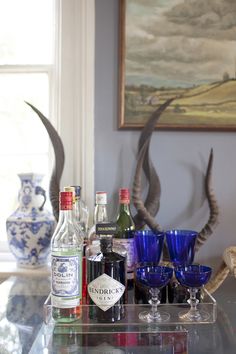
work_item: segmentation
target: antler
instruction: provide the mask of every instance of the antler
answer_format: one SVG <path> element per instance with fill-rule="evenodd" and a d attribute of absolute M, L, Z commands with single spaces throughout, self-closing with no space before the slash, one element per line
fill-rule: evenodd
<path fill-rule="evenodd" d="M 161 229 L 160 225 L 156 223 L 155 219 L 149 212 L 145 206 L 142 200 L 141 193 L 141 173 L 145 156 L 148 148 L 149 142 L 149 140 L 147 140 L 142 147 L 138 157 L 138 161 L 137 163 L 136 170 L 134 178 L 133 189 L 132 194 L 133 192 L 133 202 L 138 212 L 139 218 L 152 229 L 155 230 L 161 230 Z"/>
<path fill-rule="evenodd" d="M 214 276 L 206 286 L 206 289 L 211 293 L 215 292 L 220 286 L 226 278 L 230 272 L 236 277 L 236 246 L 230 246 L 225 249 L 223 253 L 223 259 L 215 275 Z"/>
<path fill-rule="evenodd" d="M 218 223 L 219 208 L 218 207 L 217 201 L 214 195 L 213 190 L 211 186 L 212 178 L 213 154 L 213 149 L 211 149 L 208 163 L 206 175 L 205 180 L 205 190 L 207 198 L 210 211 L 210 215 L 208 221 L 201 231 L 200 232 L 198 236 L 196 244 L 196 249 L 194 250 L 198 251 L 199 249 L 213 232 L 213 230 L 216 226 Z"/>
<path fill-rule="evenodd" d="M 223 259 L 229 269 L 234 275 L 236 278 L 236 246 L 231 246 L 226 248 L 223 254 Z"/>
<path fill-rule="evenodd" d="M 224 281 L 228 275 L 230 271 L 224 261 L 222 261 L 218 269 L 218 270 L 212 279 L 207 283 L 205 287 L 210 293 L 214 293 L 220 286 Z"/>
<path fill-rule="evenodd" d="M 133 196 L 133 201 L 138 213 L 134 217 L 135 224 L 137 229 L 141 228 L 146 224 L 151 228 L 155 228 L 160 229 L 160 226 L 155 222 L 154 218 L 157 213 L 159 209 L 160 203 L 160 194 L 161 190 L 159 178 L 157 174 L 149 156 L 149 147 L 151 139 L 151 136 L 162 113 L 171 103 L 174 99 L 173 97 L 165 102 L 155 111 L 153 113 L 148 121 L 145 126 L 141 134 L 138 145 L 138 158 L 136 171 L 134 179 Z M 145 203 L 143 203 L 141 193 L 141 179 L 142 167 L 143 169 L 149 184 L 149 187 L 147 197 Z"/>
<path fill-rule="evenodd" d="M 62 141 L 57 132 L 48 119 L 35 107 L 31 103 L 26 102 L 37 114 L 41 120 L 45 127 L 51 140 L 53 147 L 55 155 L 55 162 L 50 181 L 49 190 L 49 195 L 53 210 L 53 213 L 57 221 L 59 217 L 59 201 L 60 181 L 64 166 L 65 157 L 63 145 Z"/>

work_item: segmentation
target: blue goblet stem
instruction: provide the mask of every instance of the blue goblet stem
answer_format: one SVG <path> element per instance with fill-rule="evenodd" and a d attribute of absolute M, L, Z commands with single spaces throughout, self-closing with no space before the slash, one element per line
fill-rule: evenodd
<path fill-rule="evenodd" d="M 192 288 L 188 289 L 188 290 L 190 294 L 190 298 L 186 301 L 190 304 L 189 317 L 193 317 L 191 318 L 196 319 L 199 315 L 197 308 L 197 303 L 198 305 L 199 301 L 196 296 L 198 291 L 198 289 L 196 288 Z"/>
<path fill-rule="evenodd" d="M 160 315 L 157 309 L 157 308 L 160 303 L 159 297 L 160 291 L 158 288 L 150 288 L 151 299 L 151 303 L 152 307 L 151 308 L 151 312 L 150 316 L 154 319 L 156 319 L 161 316 Z"/>

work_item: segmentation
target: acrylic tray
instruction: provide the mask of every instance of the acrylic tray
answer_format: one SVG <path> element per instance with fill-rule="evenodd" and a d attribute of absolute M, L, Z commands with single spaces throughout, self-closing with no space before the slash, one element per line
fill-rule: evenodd
<path fill-rule="evenodd" d="M 138 316 L 141 311 L 149 310 L 151 305 L 130 304 L 124 305 L 126 314 L 124 319 L 121 320 L 114 323 L 99 323 L 89 318 L 89 312 L 94 305 L 81 305 L 81 317 L 77 321 L 70 323 L 56 323 L 52 317 L 52 308 L 50 295 L 47 299 L 44 305 L 44 322 L 47 324 L 53 324 L 60 333 L 66 333 L 66 329 L 67 327 L 75 333 L 92 333 L 97 332 L 106 333 L 115 332 L 119 333 L 124 332 L 134 332 L 138 331 L 145 332 L 155 331 L 160 328 L 168 330 L 171 325 L 173 331 L 173 325 L 178 326 L 190 324 L 193 325 L 214 323 L 216 321 L 217 313 L 217 304 L 215 299 L 203 288 L 201 297 L 201 301 L 198 305 L 198 309 L 208 312 L 210 316 L 207 321 L 202 321 L 194 322 L 186 320 L 179 320 L 178 314 L 180 311 L 186 309 L 186 313 L 190 307 L 188 303 L 176 304 L 160 304 L 158 308 L 170 314 L 170 318 L 167 322 L 159 323 L 146 323 L 141 321 Z"/>

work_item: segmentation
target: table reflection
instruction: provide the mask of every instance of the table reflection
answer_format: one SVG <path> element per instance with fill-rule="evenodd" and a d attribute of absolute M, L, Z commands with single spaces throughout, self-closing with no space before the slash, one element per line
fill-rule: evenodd
<path fill-rule="evenodd" d="M 15 277 L 10 279 L 7 283 L 11 285 L 4 291 L 5 312 L 2 312 L 2 318 L 0 322 L 0 353 L 6 353 L 16 354 L 20 353 L 24 354 L 29 353 L 31 347 L 43 322 L 43 304 L 50 290 L 50 280 L 47 278 L 35 278 L 35 279 L 24 277 Z M 4 287 L 2 283 L 1 288 Z M 1 291 L 1 296 L 3 295 Z"/>

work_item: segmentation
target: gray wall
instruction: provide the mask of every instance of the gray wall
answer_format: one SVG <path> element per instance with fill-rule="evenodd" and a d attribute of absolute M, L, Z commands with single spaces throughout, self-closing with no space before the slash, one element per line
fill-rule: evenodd
<path fill-rule="evenodd" d="M 236 133 L 222 132 L 171 132 L 155 131 L 152 136 L 151 149 L 151 157 L 161 181 L 162 192 L 160 209 L 156 219 L 164 229 L 173 228 L 189 228 L 200 230 L 205 224 L 208 218 L 209 211 L 203 188 L 204 176 L 211 146 L 214 150 L 213 186 L 220 208 L 220 221 L 214 233 L 198 254 L 196 260 L 210 264 L 218 263 L 223 251 L 227 246 L 236 245 L 236 158 L 235 154 L 236 148 Z M 132 187 L 132 183 L 135 166 L 135 157 L 140 131 L 121 131 L 117 130 L 118 108 L 118 0 L 96 0 L 96 63 L 95 71 L 96 75 L 95 106 L 95 190 L 104 190 L 108 192 L 110 218 L 116 215 L 118 201 L 117 196 L 118 189 L 123 186 Z"/>

